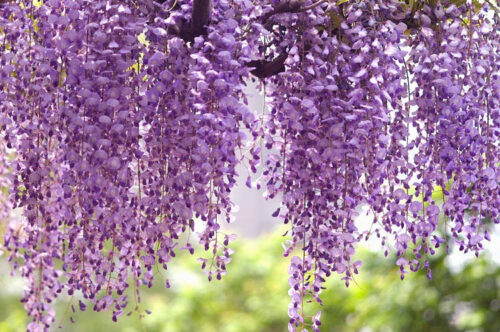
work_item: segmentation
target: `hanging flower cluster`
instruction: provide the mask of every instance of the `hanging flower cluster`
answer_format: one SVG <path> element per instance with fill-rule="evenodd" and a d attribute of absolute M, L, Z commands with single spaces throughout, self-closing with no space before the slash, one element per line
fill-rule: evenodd
<path fill-rule="evenodd" d="M 32 321 L 29 331 L 48 330 L 55 318 L 52 303 L 61 293 L 82 296 L 79 309 L 112 310 L 115 321 L 129 304 L 126 289 L 133 288 L 136 309 L 140 301 L 139 286 L 152 286 L 156 274 L 182 249 L 193 254 L 196 246 L 207 252 L 198 258 L 210 281 L 224 276 L 232 251 L 227 245 L 235 236 L 221 232 L 221 224 L 230 222 L 233 205 L 230 195 L 237 178 L 236 167 L 242 163 L 255 173 L 261 162 L 267 197 L 282 199 L 282 207 L 272 215 L 290 226 L 290 240 L 285 243 L 285 256 L 290 256 L 290 331 L 320 330 L 320 312 L 308 319 L 304 304 L 314 298 L 319 303 L 324 280 L 335 272 L 349 285 L 362 262 L 352 261 L 355 245 L 375 234 L 387 252 L 394 247 L 401 276 L 424 267 L 431 276 L 426 256 L 454 241 L 462 251 L 480 252 L 483 239 L 489 240 L 487 223 L 500 221 L 500 100 L 499 16 L 487 3 L 432 1 L 408 5 L 402 1 L 262 1 L 234 0 L 150 1 L 28 0 L 0 2 L 0 176 L 0 187 L 10 187 L 10 204 L 23 211 L 23 221 L 9 223 L 3 240 L 13 266 L 28 281 L 23 300 Z M 268 115 L 246 107 L 245 85 L 252 75 L 264 81 L 270 102 Z M 356 219 L 364 205 L 374 219 L 367 228 Z M 8 212 L 8 203 L 0 199 L 0 220 Z M 271 151 L 262 162 L 260 145 Z"/>
<path fill-rule="evenodd" d="M 211 255 L 200 259 L 209 276 L 221 279 L 232 254 L 227 244 L 234 236 L 220 233 L 220 223 L 229 221 L 232 204 L 228 195 L 236 182 L 237 150 L 245 148 L 245 141 L 240 129 L 246 127 L 255 136 L 255 117 L 244 104 L 242 77 L 249 76 L 249 69 L 239 64 L 250 61 L 253 34 L 242 30 L 238 25 L 251 19 L 238 17 L 243 12 L 252 13 L 252 7 L 243 2 L 241 8 L 221 3 L 214 11 L 206 36 L 198 36 L 188 43 L 172 32 L 182 15 L 191 11 L 191 3 L 170 14 L 162 7 L 153 7 L 145 15 L 135 2 L 53 1 L 41 4 L 26 2 L 4 6 L 2 72 L 2 119 L 7 147 L 15 151 L 11 196 L 16 206 L 24 209 L 25 222 L 10 227 L 5 238 L 5 245 L 11 253 L 10 259 L 29 283 L 23 300 L 33 322 L 29 329 L 48 328 L 54 320 L 54 310 L 48 305 L 63 291 L 71 295 L 78 291 L 93 304 L 96 311 L 112 308 L 114 320 L 121 314 L 128 301 L 124 294 L 132 279 L 135 289 L 144 284 L 152 287 L 154 268 L 158 265 L 166 269 L 176 247 L 194 253 L 192 242 L 198 240 Z M 196 219 L 198 236 L 189 237 L 189 233 L 195 230 Z M 154 10 L 167 18 L 159 21 Z"/>
<path fill-rule="evenodd" d="M 357 207 L 366 201 L 375 210 L 383 213 L 393 188 L 384 189 L 397 177 L 397 165 L 407 154 L 399 141 L 407 136 L 408 130 L 403 124 L 403 115 L 397 102 L 403 100 L 407 94 L 402 63 L 406 53 L 398 49 L 399 43 L 406 43 L 406 25 L 385 19 L 398 15 L 397 9 L 381 4 L 375 7 L 370 2 L 361 2 L 348 7 L 343 13 L 338 6 L 331 14 L 340 20 L 329 20 L 321 8 L 304 15 L 296 15 L 288 25 L 291 30 L 287 36 L 291 42 L 287 64 L 290 69 L 273 81 L 272 110 L 269 120 L 266 141 L 269 146 L 274 145 L 281 151 L 267 161 L 268 190 L 270 194 L 283 193 L 285 223 L 291 224 L 291 242 L 286 251 L 287 256 L 295 248 L 301 248 L 301 256 L 293 256 L 290 267 L 290 282 L 292 301 L 289 312 L 291 328 L 304 325 L 303 307 L 306 295 L 310 295 L 320 302 L 319 294 L 325 278 L 334 272 L 342 275 L 347 286 L 361 263 L 351 261 L 355 244 L 364 236 L 356 226 Z M 322 31 L 317 26 L 325 26 Z"/>

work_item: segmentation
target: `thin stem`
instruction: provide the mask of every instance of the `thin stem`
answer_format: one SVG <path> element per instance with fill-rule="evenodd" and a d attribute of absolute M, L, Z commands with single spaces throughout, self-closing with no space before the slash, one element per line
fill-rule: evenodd
<path fill-rule="evenodd" d="M 490 0 L 485 0 L 486 3 L 490 5 L 497 15 L 498 14 L 500 13 L 500 8 L 499 8 L 493 4 Z"/>
<path fill-rule="evenodd" d="M 315 8 L 319 6 L 324 3 L 328 2 L 330 0 L 320 0 L 308 6 L 302 8 L 297 12 L 303 12 L 314 9 Z"/>

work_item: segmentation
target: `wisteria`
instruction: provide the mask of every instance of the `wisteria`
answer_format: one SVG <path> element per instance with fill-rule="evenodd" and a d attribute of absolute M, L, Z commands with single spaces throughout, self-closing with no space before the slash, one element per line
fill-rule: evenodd
<path fill-rule="evenodd" d="M 5 228 L 4 245 L 13 268 L 27 283 L 22 301 L 31 319 L 28 331 L 47 331 L 56 319 L 53 303 L 62 294 L 77 298 L 80 310 L 111 311 L 113 320 L 140 306 L 140 287 L 150 287 L 160 278 L 170 287 L 162 272 L 179 251 L 187 251 L 198 259 L 209 280 L 221 279 L 231 258 L 234 237 L 221 227 L 233 220 L 231 193 L 238 180 L 237 166 L 244 165 L 264 188 L 266 197 L 282 201 L 273 217 L 289 226 L 284 255 L 289 258 L 290 331 L 320 331 L 320 312 L 311 312 L 307 302 L 320 302 L 324 279 L 336 273 L 349 286 L 362 263 L 353 259 L 356 245 L 373 237 L 379 238 L 386 255 L 393 251 L 402 280 L 409 271 L 424 270 L 431 279 L 428 257 L 440 247 L 478 254 L 489 237 L 489 223 L 500 223 L 500 32 L 499 9 L 488 1 L 312 0 L 193 0 L 177 1 L 0 0 L 0 189 L 9 190 L 8 199 L 0 198 L 0 216 Z M 247 85 L 253 79 L 265 88 L 267 107 L 263 111 L 248 108 Z M 9 220 L 10 210 L 22 211 L 22 218 Z M 360 213 L 368 213 L 370 225 L 361 223 Z"/>

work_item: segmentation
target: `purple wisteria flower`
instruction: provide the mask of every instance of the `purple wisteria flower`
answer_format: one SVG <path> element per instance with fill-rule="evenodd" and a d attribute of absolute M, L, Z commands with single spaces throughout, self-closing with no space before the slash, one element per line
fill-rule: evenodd
<path fill-rule="evenodd" d="M 289 331 L 319 331 L 321 312 L 309 313 L 304 304 L 320 298 L 326 278 L 337 273 L 349 286 L 362 263 L 353 259 L 356 245 L 376 235 L 386 253 L 394 250 L 401 279 L 410 271 L 424 269 L 431 278 L 428 257 L 438 248 L 456 244 L 461 251 L 478 253 L 489 239 L 488 224 L 500 222 L 500 100 L 499 11 L 486 3 L 444 1 L 413 2 L 413 9 L 403 1 L 253 1 L 244 0 L 128 1 L 52 0 L 42 1 L 0 1 L 0 193 L 0 208 L 0 220 L 7 225 L 4 242 L 11 264 L 28 283 L 22 300 L 31 319 L 28 331 L 47 331 L 56 318 L 51 304 L 62 294 L 78 295 L 78 309 L 111 310 L 115 322 L 125 311 L 130 300 L 139 311 L 139 286 L 152 286 L 156 269 L 165 268 L 181 249 L 197 256 L 209 279 L 222 279 L 233 252 L 228 246 L 236 237 L 223 231 L 222 224 L 230 222 L 234 205 L 230 195 L 237 182 L 237 165 L 244 164 L 252 172 L 263 171 L 256 187 L 265 186 L 268 199 L 281 198 L 281 207 L 271 215 L 290 227 L 284 255 L 289 258 Z M 256 78 L 265 86 L 268 110 L 252 110 L 247 107 L 246 83 Z M 367 228 L 357 217 L 366 206 L 373 221 Z M 11 207 L 22 211 L 22 220 L 7 221 Z M 124 294 L 132 286 L 134 300 Z M 262 161 L 262 148 L 270 151 Z M 245 185 L 253 187 L 251 176 Z"/>

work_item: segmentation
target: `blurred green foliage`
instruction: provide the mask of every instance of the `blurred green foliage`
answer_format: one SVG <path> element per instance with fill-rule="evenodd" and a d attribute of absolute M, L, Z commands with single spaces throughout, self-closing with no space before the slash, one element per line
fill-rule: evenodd
<path fill-rule="evenodd" d="M 182 332 L 187 331 L 214 332 L 265 332 L 286 331 L 287 323 L 288 292 L 287 273 L 288 260 L 282 257 L 281 238 L 278 233 L 251 240 L 238 240 L 233 244 L 236 252 L 223 280 L 209 283 L 195 257 L 181 253 L 167 273 L 171 280 L 172 289 L 168 290 L 162 287 L 164 275 L 158 274 L 157 286 L 151 289 L 143 289 L 140 309 L 144 316 L 141 320 L 135 311 L 130 317 L 122 316 L 117 323 L 112 323 L 110 313 L 94 313 L 90 307 L 84 312 L 73 313 L 69 305 L 69 298 L 63 299 L 57 306 L 58 313 L 54 331 L 117 331 Z M 335 276 L 331 277 L 323 294 L 324 306 L 313 303 L 308 305 L 311 315 L 322 309 L 322 331 L 396 331 L 440 331 L 500 331 L 500 267 L 481 257 L 465 267 L 460 273 L 452 273 L 445 263 L 445 256 L 437 254 L 432 260 L 433 280 L 428 280 L 423 272 L 409 274 L 401 282 L 393 259 L 382 257 L 366 249 L 359 249 L 357 256 L 364 264 L 352 285 L 348 288 Z M 26 315 L 19 301 L 23 285 L 19 280 L 3 276 L 1 280 L 0 303 L 0 332 L 23 331 L 27 320 Z M 78 302 L 74 297 L 71 302 L 78 308 Z M 6 265 L 2 262 L 1 270 L 5 271 Z M 149 315 L 145 313 L 145 308 L 153 312 Z M 70 317 L 74 318 L 76 323 L 70 323 Z"/>

